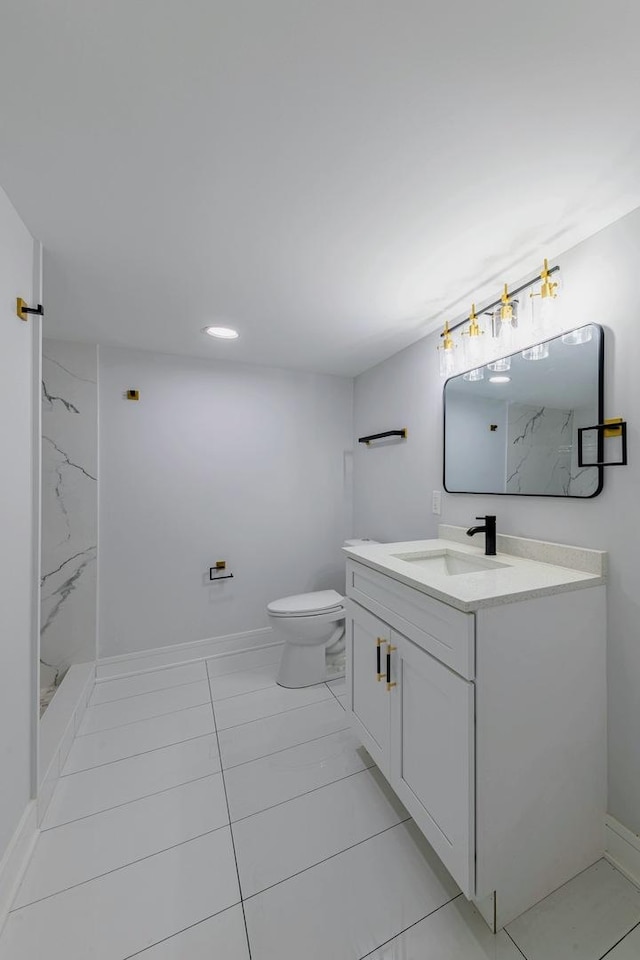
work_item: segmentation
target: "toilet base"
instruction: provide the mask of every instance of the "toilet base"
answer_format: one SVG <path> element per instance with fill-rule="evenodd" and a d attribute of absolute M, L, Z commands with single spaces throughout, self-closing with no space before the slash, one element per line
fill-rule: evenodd
<path fill-rule="evenodd" d="M 276 680 L 278 685 L 288 688 L 300 688 L 315 685 L 344 676 L 344 671 L 340 672 L 336 670 L 336 664 L 327 663 L 326 647 L 322 644 L 318 645 L 298 645 L 286 642 L 282 655 Z"/>

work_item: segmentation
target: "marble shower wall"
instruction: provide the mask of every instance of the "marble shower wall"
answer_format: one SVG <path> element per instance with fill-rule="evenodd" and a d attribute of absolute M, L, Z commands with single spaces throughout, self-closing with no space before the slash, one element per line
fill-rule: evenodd
<path fill-rule="evenodd" d="M 507 476 L 506 493 L 560 495 L 568 495 L 572 474 L 573 411 L 511 403 L 508 410 L 507 453 Z"/>
<path fill-rule="evenodd" d="M 597 421 L 597 415 L 590 410 L 557 409 L 516 403 L 510 403 L 508 411 L 507 446 L 507 470 L 506 493 L 588 497 L 594 493 L 598 482 L 598 472 L 593 468 L 579 468 L 577 453 L 577 430 L 579 426 L 587 426 Z"/>
<path fill-rule="evenodd" d="M 43 686 L 60 679 L 70 665 L 96 659 L 97 468 L 97 347 L 93 346 L 45 339 L 43 343 L 42 422 L 42 544 L 41 654 L 42 666 Z"/>

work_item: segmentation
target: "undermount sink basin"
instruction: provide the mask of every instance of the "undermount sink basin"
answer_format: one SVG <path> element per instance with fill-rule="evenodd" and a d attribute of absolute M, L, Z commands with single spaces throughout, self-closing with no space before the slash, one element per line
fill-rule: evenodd
<path fill-rule="evenodd" d="M 447 549 L 437 551 L 397 554 L 391 555 L 394 559 L 406 562 L 430 572 L 437 576 L 456 576 L 464 574 L 474 573 L 506 567 L 508 565 L 486 557 L 472 556 Z"/>

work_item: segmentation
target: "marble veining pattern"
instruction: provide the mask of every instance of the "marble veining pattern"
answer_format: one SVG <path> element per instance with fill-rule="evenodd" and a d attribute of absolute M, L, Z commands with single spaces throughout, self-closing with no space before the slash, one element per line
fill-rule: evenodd
<path fill-rule="evenodd" d="M 509 406 L 508 416 L 506 493 L 561 495 L 567 495 L 571 477 L 571 460 L 573 421 L 573 411 L 531 406 L 512 402 Z"/>
<path fill-rule="evenodd" d="M 589 425 L 595 416 L 592 412 L 557 409 L 517 403 L 510 403 L 508 413 L 506 475 L 505 493 L 589 497 L 597 489 L 598 473 L 594 468 L 579 468 L 577 452 L 578 426 Z"/>
<path fill-rule="evenodd" d="M 49 687 L 48 697 L 70 665 L 95 659 L 97 525 L 97 354 L 95 346 L 45 340 L 43 346 L 42 405 L 42 479 L 41 648 L 43 687 Z"/>

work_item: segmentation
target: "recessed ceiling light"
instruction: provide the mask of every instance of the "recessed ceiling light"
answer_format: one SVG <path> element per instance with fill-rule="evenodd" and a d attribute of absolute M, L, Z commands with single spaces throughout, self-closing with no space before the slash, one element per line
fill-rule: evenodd
<path fill-rule="evenodd" d="M 507 376 L 494 376 L 489 378 L 490 382 L 495 383 L 501 383 L 499 384 L 510 382 L 511 378 Z"/>
<path fill-rule="evenodd" d="M 219 326 L 208 326 L 204 328 L 204 332 L 210 336 L 215 338 L 231 340 L 236 339 L 239 337 L 238 331 L 232 328 Z"/>

